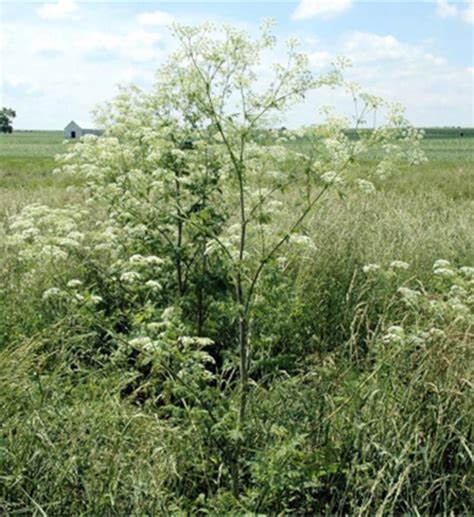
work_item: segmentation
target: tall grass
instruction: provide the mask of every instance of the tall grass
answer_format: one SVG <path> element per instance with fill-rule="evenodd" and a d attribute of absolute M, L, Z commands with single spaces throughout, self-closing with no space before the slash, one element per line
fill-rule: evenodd
<path fill-rule="evenodd" d="M 15 258 L 0 246 L 0 509 L 6 515 L 142 515 L 179 513 L 348 514 L 469 515 L 473 506 L 473 388 L 474 368 L 472 319 L 461 320 L 449 311 L 433 315 L 429 312 L 430 302 L 444 303 L 451 295 L 441 279 L 432 274 L 434 261 L 447 258 L 455 267 L 474 264 L 474 226 L 472 162 L 444 157 L 423 168 L 396 175 L 371 196 L 353 193 L 344 199 L 328 197 L 301 231 L 312 237 L 317 249 L 288 257 L 284 279 L 278 277 L 281 265 L 271 264 L 258 292 L 251 342 L 255 365 L 250 376 L 260 381 L 252 389 L 249 405 L 249 448 L 244 455 L 243 496 L 238 502 L 230 494 L 218 461 L 218 451 L 195 409 L 183 406 L 180 414 L 194 413 L 188 421 L 173 413 L 165 415 L 156 398 L 140 396 L 154 383 L 145 366 L 139 371 L 103 352 L 107 339 L 90 318 L 69 313 L 58 315 L 42 298 L 42 294 L 62 274 L 80 278 L 93 273 L 91 264 L 79 257 L 56 269 L 39 265 L 36 274 L 25 277 Z M 17 211 L 26 201 L 50 201 L 58 207 L 79 198 L 56 185 L 21 191 L 13 185 L 2 193 L 2 213 Z M 425 310 L 406 306 L 397 291 L 401 284 L 419 289 L 427 300 Z M 419 343 L 411 337 L 436 327 L 444 336 Z M 407 339 L 386 340 L 392 325 L 403 325 Z M 409 266 L 392 276 L 389 263 L 403 260 Z M 380 264 L 380 273 L 368 274 L 362 270 L 366 264 Z"/>

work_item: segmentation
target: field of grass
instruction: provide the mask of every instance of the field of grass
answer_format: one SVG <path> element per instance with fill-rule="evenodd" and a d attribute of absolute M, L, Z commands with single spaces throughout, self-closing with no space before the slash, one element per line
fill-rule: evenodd
<path fill-rule="evenodd" d="M 21 206 L 34 202 L 45 202 L 58 206 L 62 206 L 71 202 L 74 197 L 73 193 L 65 191 L 68 186 L 74 186 L 74 182 L 69 179 L 54 176 L 52 172 L 56 166 L 54 156 L 64 151 L 63 143 L 64 139 L 62 131 L 17 131 L 11 134 L 0 134 L 0 215 L 18 211 Z"/>
<path fill-rule="evenodd" d="M 38 132 L 28 132 L 24 131 L 0 135 L 0 188 L 36 188 L 41 180 L 44 181 L 54 167 L 54 155 L 63 151 L 63 133 L 50 131 Z"/>
<path fill-rule="evenodd" d="M 374 195 L 352 192 L 343 199 L 330 194 L 303 228 L 317 246 L 313 254 L 293 257 L 286 277 L 275 284 L 276 270 L 265 276 L 256 308 L 253 341 L 255 384 L 249 404 L 249 447 L 244 458 L 243 495 L 238 502 L 232 498 L 219 459 L 220 444 L 211 439 L 226 422 L 207 422 L 205 412 L 185 402 L 171 411 L 161 400 L 160 375 L 142 363 L 138 369 L 107 349 L 113 342 L 87 312 L 67 313 L 43 300 L 43 293 L 61 278 L 77 278 L 103 289 L 102 295 L 113 307 L 120 293 L 110 291 L 101 274 L 101 259 L 79 254 L 64 264 L 25 272 L 9 248 L 0 244 L 0 513 L 8 515 L 72 515 L 247 514 L 432 515 L 470 515 L 474 506 L 474 418 L 474 351 L 472 278 L 466 267 L 474 267 L 474 129 L 429 130 L 423 145 L 430 161 L 417 167 L 406 167 L 377 187 Z M 0 136 L 0 224 L 31 202 L 65 207 L 83 200 L 78 181 L 53 175 L 54 154 L 62 151 L 62 134 L 53 132 L 21 132 Z M 420 301 L 415 304 L 400 298 L 399 287 L 417 290 Z M 449 261 L 447 278 L 433 273 L 433 264 L 440 259 Z M 89 219 L 92 228 L 100 216 L 98 210 Z M 375 263 L 374 273 L 363 273 L 366 265 Z M 393 261 L 407 263 L 397 273 Z M 183 415 L 195 424 L 185 427 Z M 225 405 L 225 393 L 218 402 Z"/>
<path fill-rule="evenodd" d="M 53 176 L 52 171 L 55 167 L 54 155 L 65 151 L 63 131 L 17 131 L 12 134 L 0 134 L 0 194 L 11 193 L 16 190 L 33 191 L 44 188 L 53 188 L 62 189 L 70 184 L 71 180 Z M 473 198 L 472 164 L 474 160 L 474 129 L 470 128 L 451 129 L 427 129 L 423 147 L 430 160 L 415 171 L 411 170 L 404 174 L 396 177 L 394 181 L 402 188 L 410 189 L 422 180 L 424 189 L 451 191 L 453 196 Z M 462 131 L 464 137 L 459 136 Z"/>

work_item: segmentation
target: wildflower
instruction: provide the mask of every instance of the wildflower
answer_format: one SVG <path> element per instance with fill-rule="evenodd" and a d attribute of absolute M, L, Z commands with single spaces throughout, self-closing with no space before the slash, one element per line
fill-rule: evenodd
<path fill-rule="evenodd" d="M 451 263 L 448 261 L 443 259 L 440 259 L 436 260 L 433 266 L 433 269 L 443 268 L 447 268 L 451 266 Z"/>
<path fill-rule="evenodd" d="M 432 327 L 429 331 L 429 336 L 433 339 L 440 339 L 444 337 L 445 336 L 445 332 L 442 330 L 436 327 Z"/>
<path fill-rule="evenodd" d="M 94 245 L 93 249 L 96 251 L 109 251 L 114 249 L 114 245 L 111 243 L 100 243 L 96 245 Z"/>
<path fill-rule="evenodd" d="M 162 315 L 162 319 L 166 322 L 170 322 L 178 315 L 178 311 L 176 307 L 170 306 L 163 311 Z"/>
<path fill-rule="evenodd" d="M 129 262 L 132 263 L 140 263 L 142 262 L 144 258 L 143 256 L 139 254 L 134 254 L 136 255 L 132 255 L 129 259 Z"/>
<path fill-rule="evenodd" d="M 423 338 L 423 336 L 417 335 L 411 335 L 409 338 L 410 345 L 411 344 L 417 346 L 422 346 L 426 340 L 426 339 Z"/>
<path fill-rule="evenodd" d="M 277 266 L 281 269 L 284 269 L 288 264 L 288 258 L 284 256 L 281 256 L 276 259 Z"/>
<path fill-rule="evenodd" d="M 40 233 L 38 229 L 36 228 L 26 228 L 21 234 L 21 238 L 25 240 L 29 240 L 29 239 L 33 240 L 35 238 L 40 236 Z"/>
<path fill-rule="evenodd" d="M 190 346 L 196 343 L 194 342 L 196 341 L 194 337 L 184 336 L 183 335 L 180 339 L 181 344 L 184 346 Z"/>
<path fill-rule="evenodd" d="M 403 327 L 394 325 L 389 327 L 386 334 L 384 335 L 382 339 L 385 343 L 390 344 L 403 344 L 405 337 L 405 332 Z"/>
<path fill-rule="evenodd" d="M 127 283 L 133 283 L 141 278 L 141 276 L 138 272 L 134 271 L 127 271 L 129 272 L 124 272 L 120 277 L 120 281 Z"/>
<path fill-rule="evenodd" d="M 463 297 L 467 296 L 468 292 L 462 287 L 458 285 L 452 285 L 449 292 L 450 292 L 450 295 L 463 298 Z"/>
<path fill-rule="evenodd" d="M 143 257 L 145 263 L 150 264 L 156 265 L 160 265 L 164 263 L 163 259 L 153 255 L 151 255 Z"/>
<path fill-rule="evenodd" d="M 184 336 L 180 339 L 181 343 L 185 346 L 196 345 L 203 347 L 211 345 L 215 342 L 209 338 L 203 337 L 196 337 Z"/>
<path fill-rule="evenodd" d="M 434 269 L 433 273 L 438 276 L 440 276 L 444 278 L 451 278 L 455 276 L 455 272 L 452 270 L 445 267 L 439 267 L 435 269 Z"/>
<path fill-rule="evenodd" d="M 68 237 L 64 237 L 56 239 L 56 242 L 58 245 L 68 247 L 66 246 L 74 247 L 78 247 L 79 245 L 79 243 L 75 240 Z"/>
<path fill-rule="evenodd" d="M 470 267 L 464 266 L 465 267 L 461 267 L 460 270 L 464 276 L 465 276 L 468 278 L 474 278 L 474 267 Z"/>
<path fill-rule="evenodd" d="M 68 258 L 68 254 L 60 248 L 58 246 L 50 245 L 44 245 L 41 251 L 41 254 L 48 257 L 48 258 L 62 260 Z"/>
<path fill-rule="evenodd" d="M 373 273 L 374 273 L 380 270 L 380 265 L 372 263 L 370 264 L 364 265 L 362 269 L 364 273 L 368 274 Z"/>
<path fill-rule="evenodd" d="M 358 189 L 367 194 L 371 194 L 375 192 L 376 190 L 374 184 L 369 181 L 362 179 L 357 180 Z"/>
<path fill-rule="evenodd" d="M 72 240 L 75 241 L 80 241 L 84 239 L 84 234 L 80 232 L 76 231 L 71 231 L 67 236 L 67 238 Z"/>
<path fill-rule="evenodd" d="M 271 170 L 273 171 L 271 171 L 266 172 L 266 173 L 268 177 L 278 181 L 285 179 L 285 175 L 280 171 Z"/>
<path fill-rule="evenodd" d="M 148 280 L 145 284 L 145 286 L 153 290 L 157 291 L 162 289 L 162 285 L 158 282 L 154 280 Z"/>
<path fill-rule="evenodd" d="M 314 242 L 309 236 L 294 234 L 293 233 L 290 237 L 290 242 L 295 244 L 298 245 L 307 247 L 315 251 L 317 250 L 317 248 Z"/>
<path fill-rule="evenodd" d="M 166 322 L 151 322 L 147 324 L 147 329 L 153 332 L 157 332 L 162 331 L 168 326 L 168 323 Z"/>
<path fill-rule="evenodd" d="M 83 282 L 77 279 L 72 279 L 67 283 L 67 287 L 71 288 L 75 288 L 81 286 Z"/>
<path fill-rule="evenodd" d="M 408 304 L 415 305 L 418 301 L 419 297 L 421 296 L 421 292 L 405 287 L 400 287 L 397 291 L 401 294 L 404 301 L 408 302 Z"/>
<path fill-rule="evenodd" d="M 129 345 L 137 349 L 142 349 L 148 351 L 155 349 L 157 345 L 150 337 L 146 336 L 140 336 L 129 340 Z"/>
<path fill-rule="evenodd" d="M 464 304 L 457 298 L 453 298 L 448 302 L 451 309 L 456 313 L 461 316 L 469 316 L 470 312 L 471 312 L 468 307 Z"/>
<path fill-rule="evenodd" d="M 63 294 L 62 292 L 59 288 L 53 287 L 51 288 L 50 288 L 43 293 L 42 298 L 43 300 L 47 300 L 51 298 L 55 298 L 60 296 Z"/>
<path fill-rule="evenodd" d="M 387 329 L 389 333 L 393 333 L 399 335 L 404 335 L 404 331 L 403 327 L 396 325 L 392 325 L 394 326 L 391 326 Z"/>
<path fill-rule="evenodd" d="M 336 172 L 332 171 L 330 171 L 325 173 L 320 177 L 321 181 L 327 185 L 332 186 L 341 186 L 343 183 L 341 179 Z"/>
<path fill-rule="evenodd" d="M 395 269 L 406 270 L 409 268 L 409 264 L 406 262 L 398 260 L 397 260 L 390 262 L 390 268 Z"/>
<path fill-rule="evenodd" d="M 212 345 L 214 342 L 212 339 L 204 337 L 196 337 L 195 340 L 196 344 L 203 347 Z"/>
<path fill-rule="evenodd" d="M 378 165 L 375 171 L 375 173 L 380 179 L 384 179 L 392 172 L 392 168 L 391 164 L 385 161 L 381 161 Z"/>

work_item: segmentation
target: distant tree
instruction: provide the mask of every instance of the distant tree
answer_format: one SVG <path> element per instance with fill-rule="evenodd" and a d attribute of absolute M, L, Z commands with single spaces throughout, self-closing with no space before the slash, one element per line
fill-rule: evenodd
<path fill-rule="evenodd" d="M 0 128 L 1 132 L 6 133 L 12 133 L 13 128 L 12 123 L 12 119 L 16 117 L 16 112 L 12 109 L 3 107 L 0 113 Z"/>

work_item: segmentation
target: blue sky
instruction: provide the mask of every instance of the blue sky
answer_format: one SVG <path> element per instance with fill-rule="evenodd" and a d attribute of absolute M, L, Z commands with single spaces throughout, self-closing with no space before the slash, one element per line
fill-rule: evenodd
<path fill-rule="evenodd" d="M 277 2 L 95 2 L 60 0 L 49 2 L 0 1 L 0 104 L 17 110 L 15 127 L 19 129 L 61 129 L 72 119 L 93 126 L 91 110 L 98 104 L 114 96 L 118 84 L 133 82 L 147 89 L 153 84 L 154 73 L 175 45 L 166 25 L 175 20 L 190 24 L 208 21 L 233 23 L 255 33 L 262 17 L 271 16 L 277 20 L 276 33 L 279 39 L 298 36 L 315 75 L 325 72 L 336 55 L 345 55 L 353 61 L 353 68 L 347 73 L 368 91 L 405 104 L 410 121 L 420 126 L 473 126 L 474 69 L 473 62 L 474 32 L 474 3 L 463 0 L 410 1 L 312 0 Z M 294 126 L 316 122 L 318 108 L 323 104 L 335 104 L 343 114 L 350 115 L 348 101 L 331 91 L 322 91 L 309 96 L 305 105 L 295 108 L 287 117 L 287 124 Z M 282 57 L 277 47 L 273 59 Z"/>

